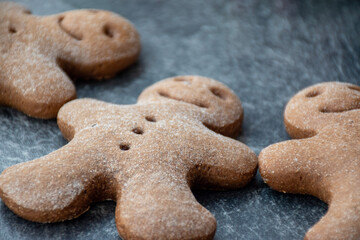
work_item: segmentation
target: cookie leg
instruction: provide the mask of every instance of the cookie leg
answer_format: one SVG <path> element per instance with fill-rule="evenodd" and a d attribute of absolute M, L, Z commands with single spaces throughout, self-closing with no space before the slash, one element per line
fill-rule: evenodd
<path fill-rule="evenodd" d="M 254 177 L 257 167 L 257 156 L 251 149 L 244 144 L 231 138 L 224 137 L 218 134 L 214 135 L 213 133 L 203 133 L 200 141 L 209 143 L 204 147 L 208 148 L 206 151 L 207 155 L 203 158 L 201 162 L 196 165 L 195 173 L 195 187 L 211 189 L 227 189 L 243 187 Z M 205 145 L 203 143 L 199 142 L 199 146 Z"/>
<path fill-rule="evenodd" d="M 170 170 L 161 172 L 154 172 L 139 174 L 133 177 L 122 187 L 121 194 L 117 203 L 116 214 L 116 222 L 118 231 L 121 236 L 126 239 L 212 239 L 215 233 L 216 227 L 216 222 L 212 214 L 199 204 L 194 197 L 185 179 L 186 177 L 177 176 L 176 173 Z"/>
<path fill-rule="evenodd" d="M 40 118 L 55 118 L 60 107 L 68 101 L 76 97 L 76 91 L 74 85 L 62 70 L 58 67 L 56 63 L 37 53 L 24 51 L 21 58 L 7 59 L 5 66 L 2 70 L 6 71 L 5 78 L 0 82 L 1 100 L 2 104 L 4 104 L 19 110 L 30 116 Z"/>
<path fill-rule="evenodd" d="M 357 206 L 353 203 L 350 202 L 346 204 L 342 201 L 338 203 L 331 203 L 329 207 L 327 214 L 313 227 L 306 233 L 305 239 L 310 240 L 340 239 L 353 240 L 360 239 L 359 231 L 356 230 L 360 228 L 359 210 L 359 206 Z"/>
<path fill-rule="evenodd" d="M 14 212 L 18 215 L 28 220 L 38 222 L 54 222 L 67 220 L 75 218 L 87 210 L 93 198 L 96 198 L 96 186 L 100 184 L 99 177 L 101 174 L 87 170 L 91 165 L 88 161 L 89 159 L 87 155 L 79 152 L 79 148 L 84 147 L 77 143 L 77 145 L 72 142 L 62 148 L 43 157 L 32 161 L 15 165 L 4 170 L 0 177 L 0 196 L 6 205 Z"/>

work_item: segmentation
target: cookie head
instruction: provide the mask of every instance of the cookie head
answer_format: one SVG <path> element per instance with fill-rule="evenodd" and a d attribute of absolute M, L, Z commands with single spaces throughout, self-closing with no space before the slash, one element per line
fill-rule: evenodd
<path fill-rule="evenodd" d="M 5 2 L 1 3 L 0 13 L 3 15 L 6 14 L 10 15 L 17 14 L 24 14 L 26 15 L 31 14 L 31 11 L 25 7 L 16 3 L 10 2 Z"/>
<path fill-rule="evenodd" d="M 24 26 L 23 21 L 18 19 L 26 18 L 31 15 L 31 11 L 22 6 L 11 2 L 5 3 L 0 3 L 0 54 L 6 54 L 11 48 L 18 34 L 23 30 Z"/>
<path fill-rule="evenodd" d="M 139 103 L 152 101 L 157 102 L 161 101 L 178 102 L 183 102 L 189 104 L 197 111 L 202 113 L 202 121 L 204 125 L 215 131 L 227 136 L 236 137 L 240 131 L 243 117 L 243 109 L 240 101 L 233 91 L 224 85 L 212 79 L 198 76 L 176 76 L 178 77 L 169 78 L 161 81 L 144 90 L 138 100 Z"/>
<path fill-rule="evenodd" d="M 351 84 L 335 82 L 328 82 L 315 85 L 307 88 L 301 91 L 292 98 L 287 105 L 285 110 L 284 117 L 285 125 L 288 132 L 292 138 L 300 138 L 313 136 L 318 133 L 320 129 L 327 125 L 339 122 L 354 121 L 356 116 L 360 110 L 360 87 Z"/>
<path fill-rule="evenodd" d="M 73 46 L 67 48 L 65 47 L 58 57 L 58 61 L 69 74 L 76 77 L 89 78 L 106 78 L 115 75 L 118 70 L 126 67 L 133 63 L 138 57 L 140 50 L 140 37 L 134 26 L 130 22 L 118 15 L 107 11 L 99 10 L 75 10 L 44 18 L 41 20 L 50 27 L 57 30 L 53 33 L 59 36 L 61 40 L 67 42 Z M 74 65 L 76 65 L 76 70 L 74 70 Z"/>

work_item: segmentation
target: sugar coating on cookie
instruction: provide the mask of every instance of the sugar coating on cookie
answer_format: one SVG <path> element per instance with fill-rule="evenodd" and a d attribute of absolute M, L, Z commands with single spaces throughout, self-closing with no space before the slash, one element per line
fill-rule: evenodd
<path fill-rule="evenodd" d="M 198 203 L 190 190 L 197 188 L 218 189 L 231 189 L 245 186 L 254 176 L 257 166 L 257 157 L 247 146 L 222 134 L 233 136 L 240 131 L 243 112 L 240 101 L 230 89 L 215 80 L 197 76 L 181 76 L 164 80 L 144 90 L 136 105 L 115 105 L 91 99 L 80 99 L 69 102 L 60 109 L 58 116 L 58 124 L 63 134 L 70 142 L 60 149 L 38 159 L 10 167 L 0 175 L 0 196 L 8 207 L 18 215 L 28 220 L 40 222 L 56 222 L 75 218 L 87 211 L 93 202 L 111 199 L 117 201 L 116 214 L 116 224 L 119 234 L 126 239 L 212 239 L 216 229 L 216 222 L 212 214 Z"/>
<path fill-rule="evenodd" d="M 72 78 L 93 79 L 102 79 L 111 77 L 121 70 L 132 64 L 138 57 L 140 50 L 140 41 L 139 34 L 131 23 L 117 14 L 101 10 L 78 10 L 61 13 L 56 15 L 41 17 L 31 15 L 30 11 L 20 5 L 13 3 L 0 3 L 0 103 L 17 109 L 30 116 L 41 118 L 54 118 L 62 105 L 76 97 L 76 91 L 74 85 L 68 76 Z"/>
<path fill-rule="evenodd" d="M 307 232 L 305 239 L 360 239 L 360 191 L 358 191 L 360 183 L 360 86 L 336 82 L 329 82 L 315 85 L 302 90 L 291 99 L 285 108 L 284 119 L 286 129 L 292 138 L 300 138 L 296 140 L 290 140 L 272 145 L 264 149 L 259 155 L 259 170 L 265 182 L 272 188 L 278 191 L 293 193 L 309 194 L 319 198 L 329 204 L 328 212 L 320 221 Z"/>

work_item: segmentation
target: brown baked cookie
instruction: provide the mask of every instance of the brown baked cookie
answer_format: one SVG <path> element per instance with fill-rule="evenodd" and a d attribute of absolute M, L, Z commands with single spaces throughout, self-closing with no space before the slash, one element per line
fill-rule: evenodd
<path fill-rule="evenodd" d="M 217 133 L 212 130 L 233 136 L 240 130 L 243 113 L 240 101 L 230 89 L 215 80 L 196 76 L 183 76 L 164 80 L 143 91 L 136 105 L 116 105 L 90 99 L 80 99 L 69 102 L 60 109 L 58 116 L 58 124 L 63 134 L 70 142 L 64 147 L 41 158 L 25 163 L 18 164 L 7 169 L 0 175 L 0 196 L 8 207 L 20 216 L 31 221 L 44 222 L 56 222 L 75 218 L 89 209 L 91 203 L 111 199 L 117 202 L 116 213 L 116 223 L 119 234 L 126 239 L 211 239 L 215 234 L 216 222 L 212 214 L 198 203 L 191 192 L 193 188 L 231 189 L 245 186 L 254 176 L 257 166 L 257 157 L 246 145 Z"/>
<path fill-rule="evenodd" d="M 96 10 L 83 10 L 71 11 L 51 16 L 41 17 L 31 15 L 29 10 L 15 3 L 0 3 L 0 104 L 13 107 L 30 116 L 41 118 L 54 118 L 62 105 L 76 97 L 75 87 L 68 76 L 75 78 L 92 78 L 99 79 L 108 78 L 130 65 L 137 59 L 140 49 L 140 40 L 137 31 L 129 21 L 111 12 Z"/>
<path fill-rule="evenodd" d="M 328 212 L 316 225 L 307 232 L 305 239 L 360 239 L 360 194 L 358 190 L 360 185 L 360 87 L 345 83 L 329 82 L 315 85 L 301 91 L 292 98 L 285 109 L 284 120 L 286 128 L 292 138 L 305 138 L 297 140 L 290 140 L 272 145 L 264 149 L 259 155 L 259 167 L 261 175 L 266 183 L 272 188 L 278 191 L 293 193 L 309 194 L 319 198 L 329 204 Z"/>

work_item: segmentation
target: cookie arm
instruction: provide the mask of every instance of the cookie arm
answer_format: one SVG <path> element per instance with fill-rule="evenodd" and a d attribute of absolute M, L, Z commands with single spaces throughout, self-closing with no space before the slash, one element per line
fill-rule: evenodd
<path fill-rule="evenodd" d="M 244 144 L 231 138 L 224 137 L 218 134 L 208 131 L 202 135 L 200 139 L 201 141 L 194 144 L 206 149 L 205 155 L 201 161 L 196 164 L 194 187 L 218 189 L 227 189 L 243 187 L 252 179 L 256 172 L 257 166 L 257 156 L 251 149 Z M 202 144 L 206 141 L 206 145 Z"/>
<path fill-rule="evenodd" d="M 30 116 L 46 119 L 49 118 L 55 118 L 60 107 L 68 101 L 76 97 L 76 92 L 73 84 L 62 70 L 57 65 L 54 61 L 29 48 L 29 49 L 21 52 L 21 56 L 17 56 L 9 57 L 2 68 L 3 74 L 3 78 L 0 82 L 1 99 L 1 103 L 15 108 Z"/>
<path fill-rule="evenodd" d="M 72 142 L 62 148 L 43 157 L 32 161 L 15 165 L 3 171 L 0 177 L 0 196 L 6 205 L 14 212 L 18 215 L 28 220 L 38 222 L 55 222 L 67 220 L 75 218 L 80 215 L 88 209 L 92 200 L 95 190 L 91 180 L 99 176 L 94 172 L 86 169 L 92 166 L 86 164 L 90 157 L 85 153 L 78 150 L 83 147 L 78 143 Z"/>
<path fill-rule="evenodd" d="M 74 100 L 64 105 L 59 111 L 57 118 L 57 122 L 60 129 L 64 137 L 69 141 L 74 137 L 75 133 L 86 127 L 95 127 L 104 122 L 105 121 L 104 116 L 106 116 L 110 119 L 115 114 L 120 114 L 117 107 L 110 108 L 110 104 L 105 102 L 92 99 L 83 98 Z"/>
<path fill-rule="evenodd" d="M 216 222 L 213 216 L 203 207 L 196 201 L 189 187 L 185 177 L 178 177 L 176 171 L 165 170 L 162 172 L 149 172 L 136 175 L 129 180 L 122 189 L 121 194 L 118 199 L 116 211 L 116 223 L 119 234 L 125 239 L 212 239 L 215 233 L 216 227 Z"/>
<path fill-rule="evenodd" d="M 312 147 L 311 146 L 317 141 L 316 137 L 307 139 L 291 140 L 275 144 L 274 144 L 262 150 L 259 156 L 259 171 L 266 184 L 267 184 L 273 189 L 282 192 L 301 194 L 309 194 L 319 198 L 325 202 L 329 202 L 329 186 L 328 182 L 324 180 L 320 174 L 322 166 L 318 160 L 317 151 L 321 151 Z"/>

